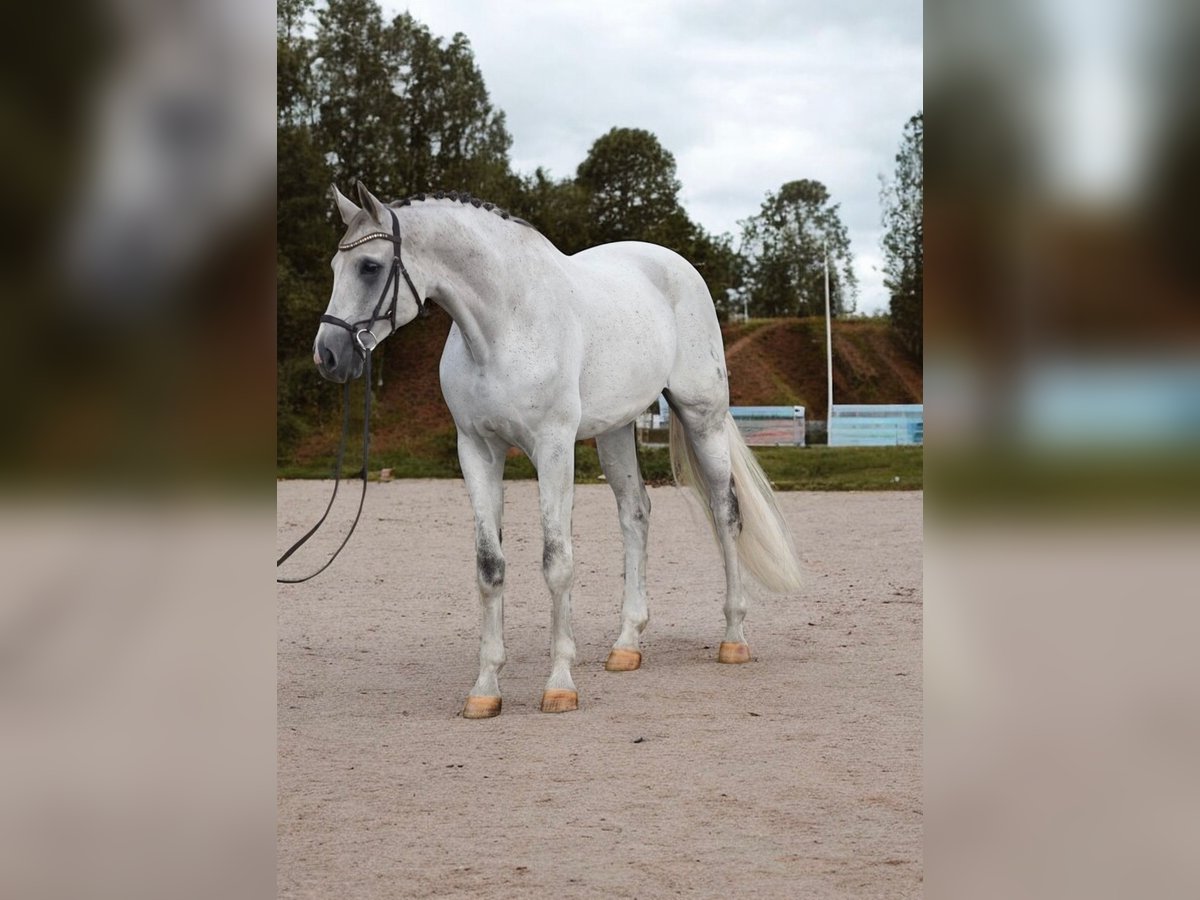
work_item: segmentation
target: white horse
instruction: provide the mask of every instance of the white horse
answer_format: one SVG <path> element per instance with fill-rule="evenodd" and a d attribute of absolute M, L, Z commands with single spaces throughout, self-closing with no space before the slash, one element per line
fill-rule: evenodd
<path fill-rule="evenodd" d="M 728 412 L 727 374 L 718 322 L 705 282 L 689 263 L 664 247 L 638 242 L 612 243 L 566 257 L 533 227 L 467 195 L 420 195 L 388 207 L 359 185 L 360 207 L 333 189 L 347 231 L 332 261 L 334 281 L 329 307 L 315 338 L 314 359 L 325 377 L 341 383 L 362 373 L 364 352 L 418 315 L 424 297 L 442 307 L 454 319 L 439 367 L 442 390 L 457 427 L 459 460 L 474 512 L 477 571 L 482 617 L 479 674 L 462 711 L 465 718 L 490 718 L 502 710 L 498 675 L 505 661 L 502 627 L 505 566 L 501 537 L 503 463 L 510 445 L 522 449 L 536 465 L 544 543 L 543 572 L 552 600 L 551 671 L 541 702 L 542 712 L 575 710 L 579 701 L 570 670 L 575 658 L 571 613 L 574 444 L 595 437 L 603 472 L 616 497 L 625 551 L 625 584 L 620 631 L 605 665 L 612 672 L 640 667 L 639 638 L 648 621 L 645 570 L 650 503 L 637 463 L 633 422 L 662 392 L 671 407 L 670 448 L 676 478 L 695 487 L 713 526 L 726 571 L 725 632 L 717 659 L 732 664 L 750 660 L 743 625 L 747 605 L 740 572 L 743 567 L 770 591 L 797 590 L 801 574 L 791 539 L 766 480 Z"/>

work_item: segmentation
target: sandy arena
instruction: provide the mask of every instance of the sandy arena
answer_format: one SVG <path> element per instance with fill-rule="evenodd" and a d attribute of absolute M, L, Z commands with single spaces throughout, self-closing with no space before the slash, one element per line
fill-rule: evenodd
<path fill-rule="evenodd" d="M 331 569 L 307 584 L 279 586 L 278 894 L 290 898 L 830 897 L 916 898 L 922 891 L 921 666 L 921 493 L 783 493 L 778 498 L 797 539 L 808 585 L 798 598 L 753 592 L 746 627 L 753 662 L 738 666 L 715 662 L 723 627 L 721 562 L 703 514 L 676 488 L 653 488 L 648 581 L 651 620 L 642 641 L 643 665 L 636 673 L 607 673 L 602 666 L 619 626 L 623 555 L 614 499 L 606 485 L 576 487 L 573 600 L 580 710 L 555 716 L 537 711 L 549 664 L 549 601 L 542 574 L 535 482 L 507 483 L 504 527 L 507 573 L 502 716 L 468 721 L 458 715 L 477 672 L 478 622 L 471 511 L 461 481 L 404 481 L 371 485 L 359 530 Z M 279 548 L 283 549 L 321 514 L 331 483 L 294 480 L 278 484 Z M 292 575 L 307 572 L 340 540 L 357 500 L 355 485 L 346 484 L 346 509 L 285 567 Z"/>

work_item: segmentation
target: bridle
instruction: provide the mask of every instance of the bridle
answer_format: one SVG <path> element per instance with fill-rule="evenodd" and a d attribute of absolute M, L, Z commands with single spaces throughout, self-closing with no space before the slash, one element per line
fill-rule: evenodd
<path fill-rule="evenodd" d="M 329 314 L 323 314 L 319 321 L 340 327 L 350 332 L 355 346 L 360 355 L 369 360 L 369 354 L 378 344 L 379 340 L 371 330 L 376 322 L 388 321 L 393 332 L 396 328 L 396 317 L 400 276 L 404 277 L 419 311 L 424 310 L 424 304 L 403 262 L 401 254 L 402 242 L 396 212 L 388 208 L 392 225 L 392 233 L 377 231 L 364 235 L 352 241 L 338 244 L 338 252 L 348 251 L 373 240 L 387 240 L 393 242 L 394 254 L 390 271 L 372 315 L 353 324 Z M 392 300 L 385 310 L 384 305 L 390 287 Z M 363 337 L 364 333 L 371 339 L 371 345 L 367 347 Z"/>
<path fill-rule="evenodd" d="M 276 578 L 277 583 L 300 583 L 310 580 L 328 568 L 347 544 L 359 521 L 365 499 L 369 455 L 371 391 L 371 366 L 372 352 L 380 342 L 371 330 L 376 322 L 387 321 L 395 331 L 400 277 L 405 279 L 420 312 L 424 311 L 424 304 L 401 258 L 402 241 L 396 213 L 389 208 L 393 232 L 376 231 L 337 246 L 339 252 L 348 251 L 370 241 L 380 239 L 391 241 L 395 250 L 389 274 L 371 316 L 353 323 L 324 313 L 319 321 L 340 327 L 350 332 L 356 350 L 364 360 L 364 377 L 365 385 L 362 468 L 355 478 L 361 478 L 362 486 L 357 512 L 349 530 L 339 546 L 322 566 L 307 576 L 296 578 Z M 350 422 L 350 379 L 344 384 L 342 433 L 334 469 L 334 488 L 326 509 L 318 521 L 277 560 L 277 569 L 316 533 L 327 518 L 337 496 Z M 390 289 L 392 301 L 384 308 Z"/>

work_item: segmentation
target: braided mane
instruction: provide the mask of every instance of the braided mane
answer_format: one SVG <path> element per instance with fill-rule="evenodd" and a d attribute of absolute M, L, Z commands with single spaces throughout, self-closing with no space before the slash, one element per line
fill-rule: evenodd
<path fill-rule="evenodd" d="M 502 218 L 527 227 L 534 228 L 531 224 L 525 220 L 512 215 L 507 211 L 492 203 L 473 196 L 467 192 L 439 190 L 431 193 L 420 192 L 389 204 L 390 208 L 399 208 L 410 205 L 414 202 L 446 199 L 494 213 Z"/>

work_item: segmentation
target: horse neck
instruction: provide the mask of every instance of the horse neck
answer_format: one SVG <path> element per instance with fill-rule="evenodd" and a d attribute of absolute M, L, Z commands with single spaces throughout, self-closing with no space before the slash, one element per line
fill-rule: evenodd
<path fill-rule="evenodd" d="M 420 265 L 429 275 L 429 298 L 445 310 L 457 324 L 473 357 L 482 362 L 489 350 L 510 327 L 517 307 L 527 294 L 519 282 L 523 278 L 524 267 L 516 263 L 520 255 L 515 249 L 515 230 L 524 227 L 483 210 L 432 206 L 419 211 L 419 225 L 422 248 Z"/>

